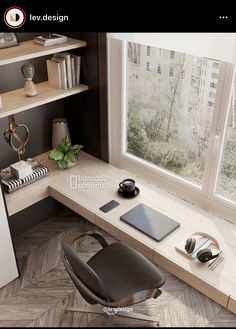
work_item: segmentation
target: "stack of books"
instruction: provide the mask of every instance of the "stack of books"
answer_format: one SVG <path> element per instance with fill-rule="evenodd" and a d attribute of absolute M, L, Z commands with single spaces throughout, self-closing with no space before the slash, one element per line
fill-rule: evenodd
<path fill-rule="evenodd" d="M 67 52 L 62 52 L 60 53 L 56 53 L 52 58 L 47 60 L 47 65 L 48 81 L 50 85 L 57 88 L 66 89 L 74 87 L 79 85 L 80 81 L 81 56 L 74 55 Z"/>
<path fill-rule="evenodd" d="M 49 175 L 49 171 L 48 167 L 36 161 L 31 158 L 30 158 L 25 161 L 28 163 L 32 166 L 32 169 L 33 173 L 24 177 L 20 179 L 19 179 L 12 175 L 10 168 L 10 167 L 4 169 L 0 171 L 0 175 L 3 187 L 3 188 L 7 193 L 11 193 L 19 189 L 36 181 L 44 177 Z"/>
<path fill-rule="evenodd" d="M 62 35 L 54 33 L 52 33 L 47 36 L 39 36 L 34 38 L 33 41 L 34 43 L 39 44 L 45 46 L 50 46 L 54 45 L 68 42 L 68 40 L 67 36 Z"/>

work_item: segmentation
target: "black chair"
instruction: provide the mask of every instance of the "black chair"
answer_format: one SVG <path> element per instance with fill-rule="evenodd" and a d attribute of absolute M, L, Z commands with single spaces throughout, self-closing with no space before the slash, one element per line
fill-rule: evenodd
<path fill-rule="evenodd" d="M 158 322 L 157 318 L 155 317 L 132 312 L 123 312 L 122 308 L 144 301 L 151 298 L 157 298 L 162 293 L 159 288 L 165 283 L 165 279 L 158 269 L 147 259 L 143 255 L 127 245 L 121 242 L 114 242 L 109 245 L 100 233 L 96 231 L 91 231 L 87 232 L 73 234 L 67 239 L 62 241 L 62 257 L 64 265 L 73 282 L 84 299 L 90 304 L 99 304 L 105 306 L 102 310 L 94 307 L 67 307 L 66 311 L 72 311 L 113 315 L 118 315 L 141 320 Z M 71 247 L 72 242 L 86 235 L 94 237 L 100 244 L 103 248 L 95 254 L 85 263 Z"/>

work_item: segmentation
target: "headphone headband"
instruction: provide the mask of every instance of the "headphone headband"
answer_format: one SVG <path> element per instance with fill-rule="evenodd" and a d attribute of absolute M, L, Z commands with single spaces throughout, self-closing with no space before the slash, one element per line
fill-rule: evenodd
<path fill-rule="evenodd" d="M 214 237 L 207 233 L 203 232 L 196 232 L 191 235 L 192 236 L 196 235 L 200 235 L 200 236 L 208 238 L 213 241 L 219 250 L 220 250 L 220 246 L 218 242 Z"/>

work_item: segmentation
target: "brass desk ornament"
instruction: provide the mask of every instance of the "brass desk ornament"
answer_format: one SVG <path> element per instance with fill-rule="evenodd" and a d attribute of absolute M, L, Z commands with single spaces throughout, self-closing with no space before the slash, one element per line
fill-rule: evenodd
<path fill-rule="evenodd" d="M 21 161 L 21 157 L 25 152 L 25 145 L 27 144 L 29 137 L 29 130 L 27 126 L 23 124 L 16 124 L 15 120 L 14 115 L 12 115 L 8 117 L 8 127 L 4 132 L 4 138 L 7 143 L 13 150 L 17 152 L 18 156 L 19 162 L 16 163 L 10 166 L 12 174 L 18 178 L 22 178 L 27 175 L 32 174 L 32 167 L 26 162 L 22 160 Z M 23 137 L 21 136 L 24 135 Z"/>

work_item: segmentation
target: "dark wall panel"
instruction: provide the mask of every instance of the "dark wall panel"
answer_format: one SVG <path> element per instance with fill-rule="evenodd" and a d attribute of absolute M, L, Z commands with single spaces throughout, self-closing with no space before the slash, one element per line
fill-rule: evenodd
<path fill-rule="evenodd" d="M 107 82 L 107 48 L 106 33 L 98 33 L 98 65 L 99 75 L 98 73 L 99 81 L 99 96 L 100 118 L 100 128 L 101 150 L 101 159 L 109 163 L 109 151 L 108 120 L 108 92 L 107 87 L 108 89 Z"/>
<path fill-rule="evenodd" d="M 101 159 L 100 119 L 99 98 L 98 58 L 98 46 L 97 33 L 74 33 L 70 35 L 72 36 L 88 42 L 86 47 L 77 50 L 73 52 L 82 56 L 81 71 L 81 82 L 89 85 L 89 90 L 85 92 L 66 99 L 64 99 L 65 109 L 65 114 L 67 118 L 73 144 L 74 143 L 78 143 L 84 145 L 84 151 L 89 153 Z"/>

